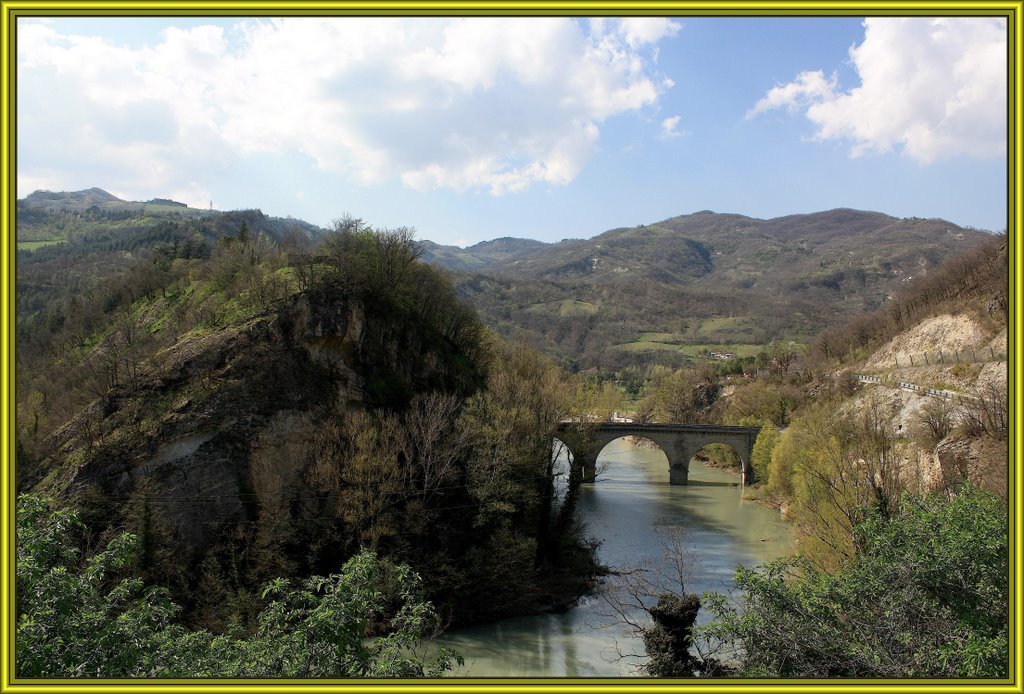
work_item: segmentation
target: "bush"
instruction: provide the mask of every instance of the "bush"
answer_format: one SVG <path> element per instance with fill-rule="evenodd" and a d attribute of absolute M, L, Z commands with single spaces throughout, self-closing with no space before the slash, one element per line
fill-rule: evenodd
<path fill-rule="evenodd" d="M 833 575 L 818 570 L 802 559 L 783 559 L 756 570 L 738 569 L 736 583 L 744 593 L 740 610 L 730 605 L 723 595 L 705 596 L 705 604 L 717 618 L 703 630 L 703 636 L 732 645 L 739 652 L 743 674 L 762 677 L 1006 677 L 1008 670 L 1007 514 L 999 498 L 968 487 L 953 500 L 937 496 L 922 500 L 904 496 L 900 513 L 888 517 L 871 513 L 855 528 L 863 551 Z"/>
<path fill-rule="evenodd" d="M 929 398 L 917 414 L 917 433 L 927 446 L 934 447 L 951 433 L 955 425 L 957 417 L 956 408 L 947 400 L 943 398 Z"/>
<path fill-rule="evenodd" d="M 751 457 L 751 465 L 753 469 L 755 482 L 767 486 L 770 482 L 770 469 L 773 451 L 781 439 L 782 435 L 778 429 L 770 422 L 764 422 L 752 450 Z"/>
<path fill-rule="evenodd" d="M 21 677 L 414 677 L 439 675 L 462 658 L 444 648 L 433 661 L 424 662 L 409 654 L 419 640 L 436 632 L 438 621 L 432 606 L 424 600 L 420 578 L 405 566 L 397 566 L 364 551 L 348 561 L 337 575 L 309 577 L 296 586 L 281 578 L 267 585 L 262 595 L 267 604 L 259 615 L 257 633 L 246 639 L 237 634 L 216 636 L 206 631 L 189 631 L 175 621 L 180 611 L 163 588 L 147 586 L 129 571 L 139 549 L 137 537 L 125 533 L 113 539 L 104 550 L 86 560 L 74 539 L 83 531 L 78 514 L 67 510 L 50 511 L 46 501 L 32 495 L 19 498 L 17 525 L 17 621 L 15 649 L 17 675 Z"/>

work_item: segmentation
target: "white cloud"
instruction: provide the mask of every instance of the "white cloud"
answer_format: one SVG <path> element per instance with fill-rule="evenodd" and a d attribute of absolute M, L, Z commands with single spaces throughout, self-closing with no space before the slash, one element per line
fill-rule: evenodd
<path fill-rule="evenodd" d="M 686 132 L 678 129 L 678 126 L 681 120 L 680 116 L 676 115 L 664 119 L 661 123 L 661 137 L 664 139 L 669 139 L 681 136 L 686 134 Z"/>
<path fill-rule="evenodd" d="M 800 108 L 807 108 L 810 104 L 835 99 L 836 76 L 829 80 L 825 80 L 823 72 L 819 71 L 809 71 L 799 74 L 794 82 L 773 87 L 747 114 L 747 118 L 751 118 L 763 112 L 785 106 L 791 112 L 795 111 Z"/>
<path fill-rule="evenodd" d="M 955 155 L 998 156 L 1006 153 L 1007 81 L 1006 23 L 1002 18 L 872 18 L 865 21 L 865 41 L 849 50 L 852 65 L 858 73 L 862 84 L 845 92 L 836 90 L 835 78 L 827 82 L 821 71 L 801 73 L 794 82 L 774 87 L 748 112 L 748 117 L 783 106 L 791 110 L 801 110 L 817 128 L 815 138 L 852 141 L 851 156 L 901 149 L 904 154 L 924 164 Z"/>
<path fill-rule="evenodd" d="M 676 35 L 682 27 L 678 23 L 666 18 L 652 17 L 633 17 L 619 20 L 619 31 L 630 47 L 634 48 L 647 43 L 655 43 L 664 38 Z"/>
<path fill-rule="evenodd" d="M 523 190 L 537 183 L 566 184 L 576 177 L 595 152 L 604 120 L 653 105 L 672 82 L 654 69 L 656 43 L 679 32 L 679 24 L 655 17 L 583 23 L 567 18 L 464 18 L 458 19 L 294 18 L 248 21 L 226 30 L 218 26 L 166 29 L 158 45 L 130 49 L 99 38 L 60 34 L 60 22 L 18 23 L 19 179 L 38 180 L 40 171 L 93 165 L 97 184 L 105 173 L 135 187 L 159 188 L 196 175 L 198 170 L 219 171 L 238 156 L 300 152 L 322 169 L 342 172 L 353 180 L 368 183 L 398 179 L 415 188 L 489 189 L 494 195 Z"/>

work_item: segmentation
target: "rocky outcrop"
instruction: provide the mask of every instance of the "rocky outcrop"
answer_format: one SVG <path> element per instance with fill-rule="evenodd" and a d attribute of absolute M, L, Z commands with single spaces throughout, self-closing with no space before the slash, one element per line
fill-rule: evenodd
<path fill-rule="evenodd" d="M 999 441 L 988 438 L 970 438 L 953 436 L 943 440 L 936 446 L 933 457 L 935 466 L 941 475 L 941 483 L 935 486 L 952 487 L 964 480 L 998 495 L 1006 499 L 1008 491 L 1009 452 L 1005 441 Z"/>
<path fill-rule="evenodd" d="M 379 314 L 368 316 L 364 305 L 336 291 L 294 295 L 287 303 L 250 320 L 212 332 L 193 331 L 143 365 L 134 383 L 111 389 L 51 436 L 48 447 L 53 453 L 21 487 L 75 500 L 92 510 L 91 518 L 117 526 L 141 504 L 150 504 L 182 547 L 201 549 L 231 525 L 255 523 L 264 514 L 316 515 L 316 491 L 308 488 L 304 474 L 316 450 L 318 434 L 329 419 L 345 417 L 349 409 L 381 404 L 388 393 L 456 389 L 469 377 L 452 378 L 453 369 L 439 352 L 447 346 L 416 323 L 391 320 Z"/>

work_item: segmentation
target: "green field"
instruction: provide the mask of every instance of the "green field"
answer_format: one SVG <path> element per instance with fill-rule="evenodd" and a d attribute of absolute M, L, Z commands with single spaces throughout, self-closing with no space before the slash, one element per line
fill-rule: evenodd
<path fill-rule="evenodd" d="M 158 214 L 175 213 L 187 216 L 195 216 L 210 215 L 214 212 L 200 208 L 184 207 L 169 205 L 145 203 L 143 205 L 145 214 Z"/>
<path fill-rule="evenodd" d="M 615 347 L 623 351 L 636 352 L 663 350 L 676 351 L 683 352 L 683 346 L 674 344 L 658 342 L 646 340 L 639 340 L 634 342 L 617 345 Z"/>
<path fill-rule="evenodd" d="M 637 337 L 638 341 L 648 341 L 675 344 L 684 344 L 684 336 L 678 333 L 658 332 L 648 332 L 642 333 Z"/>
<path fill-rule="evenodd" d="M 525 309 L 530 313 L 556 314 L 562 317 L 568 317 L 589 316 L 595 314 L 600 310 L 600 305 L 593 303 L 567 299 L 558 301 L 534 304 Z"/>
<path fill-rule="evenodd" d="M 765 345 L 751 344 L 735 344 L 708 344 L 686 345 L 681 346 L 679 351 L 688 356 L 697 357 L 700 352 L 705 349 L 733 353 L 740 357 L 756 356 L 760 352 L 765 349 Z"/>
<path fill-rule="evenodd" d="M 616 349 L 631 352 L 658 351 L 662 350 L 675 351 L 692 358 L 700 358 L 700 353 L 705 350 L 710 350 L 735 353 L 738 357 L 755 356 L 765 348 L 764 345 L 735 343 L 725 344 L 685 344 L 669 341 L 661 341 L 653 338 L 660 335 L 666 335 L 672 337 L 679 337 L 668 333 L 643 333 L 633 342 L 615 345 Z"/>
<path fill-rule="evenodd" d="M 699 329 L 700 336 L 708 336 L 715 333 L 726 332 L 734 333 L 737 332 L 748 332 L 755 326 L 755 322 L 749 317 L 745 316 L 740 316 L 736 317 L 724 317 L 714 318 L 703 321 Z"/>
<path fill-rule="evenodd" d="M 52 240 L 30 241 L 17 241 L 17 250 L 27 250 L 31 251 L 42 247 L 64 243 L 64 239 L 56 239 Z"/>

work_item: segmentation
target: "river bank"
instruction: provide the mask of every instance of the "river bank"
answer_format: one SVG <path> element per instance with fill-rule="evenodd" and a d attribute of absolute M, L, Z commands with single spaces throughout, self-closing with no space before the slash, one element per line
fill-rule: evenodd
<path fill-rule="evenodd" d="M 609 445 L 598 459 L 604 470 L 595 483 L 583 487 L 578 505 L 585 535 L 598 540 L 597 561 L 612 570 L 627 570 L 641 566 L 665 568 L 666 536 L 680 532 L 688 550 L 687 591 L 701 593 L 712 592 L 729 593 L 737 565 L 754 566 L 788 552 L 793 543 L 788 528 L 773 511 L 742 499 L 742 488 L 728 472 L 693 461 L 689 486 L 670 486 L 664 453 L 620 439 Z M 457 677 L 633 677 L 644 658 L 643 642 L 610 613 L 602 595 L 614 582 L 601 579 L 591 592 L 585 593 L 565 609 L 451 630 L 440 638 L 438 646 L 454 648 L 464 655 L 467 664 L 451 674 Z M 702 613 L 697 622 L 707 621 Z"/>

